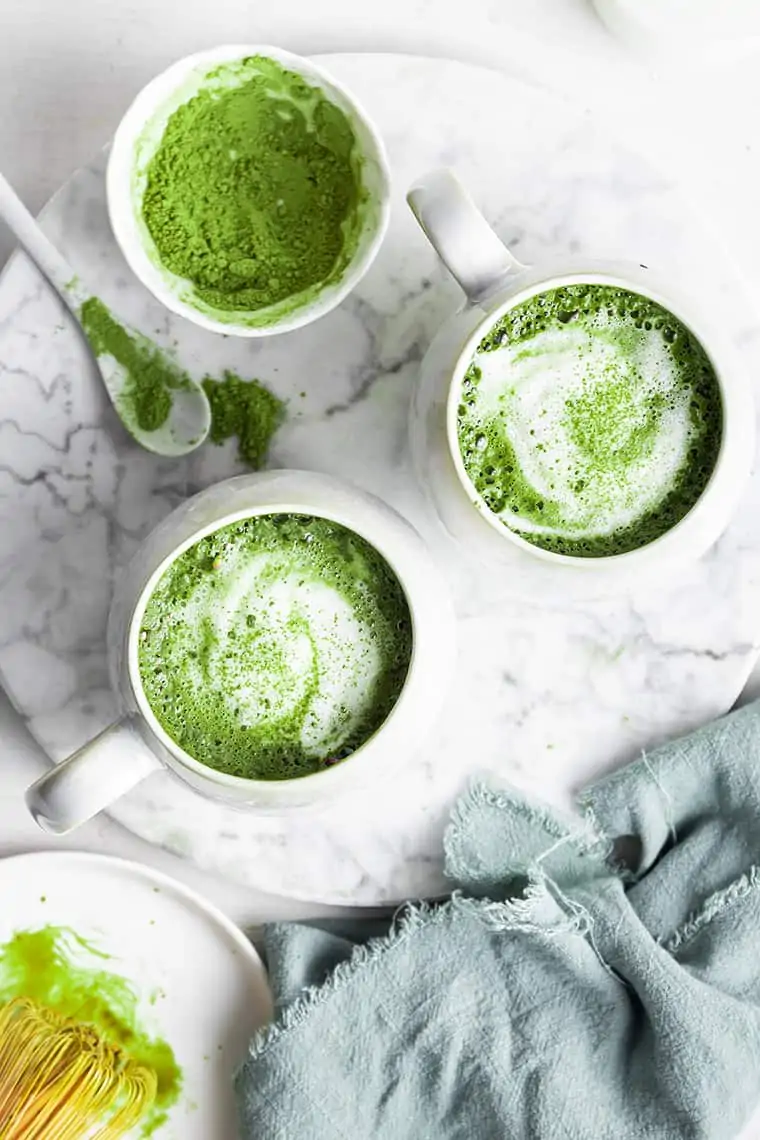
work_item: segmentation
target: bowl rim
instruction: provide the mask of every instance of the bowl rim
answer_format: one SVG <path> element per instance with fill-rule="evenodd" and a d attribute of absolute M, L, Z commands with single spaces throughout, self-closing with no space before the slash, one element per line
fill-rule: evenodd
<path fill-rule="evenodd" d="M 106 170 L 106 194 L 109 219 L 117 243 L 130 268 L 138 279 L 160 303 L 173 312 L 208 330 L 224 334 L 253 338 L 279 334 L 300 328 L 327 314 L 340 304 L 359 283 L 371 266 L 385 237 L 390 218 L 391 174 L 384 143 L 372 120 L 356 97 L 327 70 L 308 58 L 268 44 L 225 44 L 184 56 L 156 75 L 141 88 L 120 120 L 113 137 Z M 362 152 L 376 166 L 378 183 L 378 202 L 373 214 L 374 232 L 359 255 L 350 263 L 337 281 L 291 312 L 266 324 L 257 325 L 231 319 L 216 319 L 177 295 L 147 251 L 136 219 L 131 184 L 134 167 L 134 147 L 151 118 L 193 72 L 256 55 L 272 59 L 322 89 L 328 97 L 333 93 L 348 107 L 367 137 L 362 140 Z"/>

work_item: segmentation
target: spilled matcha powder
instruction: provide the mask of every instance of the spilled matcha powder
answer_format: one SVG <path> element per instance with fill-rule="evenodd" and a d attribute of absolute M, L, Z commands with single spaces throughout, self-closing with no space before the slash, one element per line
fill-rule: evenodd
<path fill-rule="evenodd" d="M 346 115 L 317 88 L 268 57 L 254 56 L 216 68 L 206 76 L 200 91 L 170 115 L 159 144 L 147 165 L 141 212 L 162 266 L 193 286 L 188 302 L 237 320 L 240 314 L 279 305 L 277 316 L 308 301 L 326 285 L 339 279 L 356 252 L 369 201 L 361 182 L 362 161 L 353 128 Z"/>
<path fill-rule="evenodd" d="M 101 964 L 109 957 L 68 928 L 47 926 L 39 930 L 17 932 L 11 940 L 0 947 L 0 1006 L 19 996 L 28 997 L 38 1004 L 82 1023 L 93 1025 L 111 1044 L 122 1048 L 135 1060 L 148 1066 L 156 1072 L 158 1080 L 157 1100 L 142 1125 L 140 1136 L 148 1138 L 166 1121 L 168 1112 L 178 1099 L 182 1088 L 182 1074 L 170 1045 L 166 1042 L 149 1034 L 140 1024 L 137 1011 L 138 999 L 130 983 L 124 978 L 105 970 Z M 87 958 L 100 960 L 86 965 Z"/>
<path fill-rule="evenodd" d="M 172 403 L 172 392 L 191 387 L 193 382 L 188 374 L 165 352 L 148 339 L 133 331 L 129 332 L 116 320 L 102 301 L 94 297 L 84 302 L 80 312 L 83 327 L 95 355 L 110 355 L 125 369 L 126 379 L 119 404 L 119 409 L 127 425 L 135 425 L 143 431 L 158 430 L 168 418 Z M 239 440 L 239 459 L 255 470 L 263 464 L 273 435 L 285 418 L 285 405 L 258 380 L 245 381 L 228 370 L 221 381 L 207 376 L 201 383 L 210 403 L 212 419 L 208 438 L 214 443 L 221 443 L 234 436 Z"/>
<path fill-rule="evenodd" d="M 284 419 L 285 405 L 257 380 L 244 381 L 230 372 L 225 372 L 223 380 L 205 379 L 202 385 L 210 402 L 212 421 L 209 436 L 211 442 L 219 444 L 235 436 L 238 440 L 238 452 L 240 460 L 256 471 L 265 460 L 272 436 Z"/>

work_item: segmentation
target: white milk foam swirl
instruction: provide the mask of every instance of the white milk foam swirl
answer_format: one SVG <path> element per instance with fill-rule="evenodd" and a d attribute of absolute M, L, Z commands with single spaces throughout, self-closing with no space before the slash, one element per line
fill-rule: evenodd
<path fill-rule="evenodd" d="M 372 632 L 338 591 L 313 576 L 313 568 L 271 553 L 257 553 L 232 545 L 226 552 L 216 573 L 203 577 L 178 615 L 186 628 L 182 647 L 200 654 L 198 658 L 182 661 L 198 695 L 209 690 L 228 707 L 231 723 L 261 725 L 288 717 L 308 697 L 310 712 L 303 725 L 302 744 L 307 751 L 327 755 L 358 717 L 364 697 L 380 669 L 380 656 Z M 200 665 L 205 646 L 205 671 Z"/>
<path fill-rule="evenodd" d="M 512 529 L 573 538 L 613 533 L 643 517 L 665 499 L 685 461 L 693 433 L 690 417 L 690 392 L 659 329 L 625 329 L 625 348 L 619 344 L 604 315 L 585 320 L 584 327 L 552 327 L 518 343 L 475 355 L 475 362 L 482 372 L 472 417 L 486 429 L 509 438 L 524 476 L 537 493 L 558 506 L 560 525 L 547 526 L 513 513 L 508 505 L 499 513 Z M 610 405 L 612 416 L 599 416 L 597 447 L 588 432 L 581 439 L 569 413 L 574 401 L 589 399 L 598 410 L 604 407 L 604 387 L 612 385 L 619 395 Z M 658 429 L 645 448 L 621 461 L 620 453 L 647 424 L 656 405 Z"/>

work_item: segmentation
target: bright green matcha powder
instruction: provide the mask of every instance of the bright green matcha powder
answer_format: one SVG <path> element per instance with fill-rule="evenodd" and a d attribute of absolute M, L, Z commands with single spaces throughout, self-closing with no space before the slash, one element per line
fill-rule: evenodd
<path fill-rule="evenodd" d="M 137 1012 L 138 999 L 130 984 L 125 978 L 84 962 L 87 956 L 102 960 L 109 958 L 68 928 L 48 926 L 38 930 L 17 932 L 11 940 L 0 948 L 0 1006 L 17 997 L 24 996 L 47 1008 L 79 1022 L 92 1025 L 112 1044 L 122 1048 L 136 1061 L 147 1065 L 156 1072 L 158 1080 L 157 1098 L 142 1127 L 141 1136 L 150 1137 L 166 1120 L 169 1109 L 176 1103 L 182 1088 L 182 1075 L 169 1043 L 152 1036 L 140 1025 Z"/>
<path fill-rule="evenodd" d="M 125 329 L 99 298 L 91 297 L 81 306 L 80 315 L 83 328 L 95 356 L 110 355 L 124 368 L 125 380 L 119 402 L 119 410 L 126 424 L 148 432 L 162 427 L 169 415 L 174 391 L 192 386 L 191 377 L 165 352 L 147 338 Z M 244 380 L 227 370 L 222 380 L 207 377 L 201 382 L 211 408 L 210 442 L 218 444 L 237 436 L 239 459 L 254 470 L 260 468 L 265 460 L 272 437 L 285 418 L 285 404 L 257 380 Z"/>
<path fill-rule="evenodd" d="M 200 91 L 171 114 L 159 144 L 147 167 L 141 213 L 163 266 L 193 286 L 189 301 L 233 316 L 292 301 L 295 308 L 338 279 L 355 254 L 361 230 L 364 201 L 358 145 L 349 118 L 318 89 L 270 59 L 258 56 L 225 65 L 208 74 Z"/>
<path fill-rule="evenodd" d="M 173 391 L 189 387 L 191 383 L 189 376 L 149 339 L 133 332 L 128 332 L 115 318 L 99 298 L 91 297 L 82 306 L 80 312 L 82 326 L 95 356 L 110 355 L 124 368 L 125 380 L 119 399 L 119 409 L 126 424 L 148 432 L 156 430 L 165 423 L 171 411 Z"/>
<path fill-rule="evenodd" d="M 254 470 L 258 470 L 265 460 L 272 437 L 285 417 L 285 404 L 257 380 L 244 381 L 231 372 L 225 372 L 222 380 L 215 380 L 208 377 L 201 383 L 210 403 L 212 420 L 209 437 L 212 443 L 220 444 L 235 436 L 238 441 L 238 455 L 241 461 Z"/>

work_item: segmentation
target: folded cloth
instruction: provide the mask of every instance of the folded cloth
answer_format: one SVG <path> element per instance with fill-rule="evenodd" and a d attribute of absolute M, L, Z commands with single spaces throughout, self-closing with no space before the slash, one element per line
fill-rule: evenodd
<path fill-rule="evenodd" d="M 513 793 L 477 786 L 455 807 L 445 840 L 446 870 L 456 890 L 441 906 L 409 905 L 383 934 L 361 925 L 274 925 L 266 931 L 266 953 L 276 1000 L 277 1020 L 254 1040 L 236 1083 L 244 1140 L 544 1140 L 733 1138 L 760 1098 L 760 702 L 648 755 L 584 791 L 579 818 L 564 818 Z"/>

